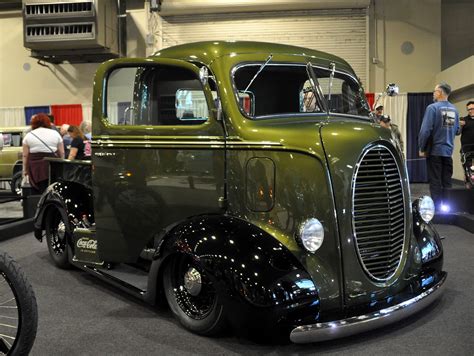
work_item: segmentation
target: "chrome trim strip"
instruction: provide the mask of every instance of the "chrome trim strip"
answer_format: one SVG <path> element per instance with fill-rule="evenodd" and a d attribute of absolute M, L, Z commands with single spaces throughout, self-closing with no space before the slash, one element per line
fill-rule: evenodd
<path fill-rule="evenodd" d="M 425 291 L 415 297 L 394 306 L 377 311 L 372 313 L 335 321 L 301 326 L 297 327 L 290 332 L 290 340 L 295 343 L 305 343 L 318 342 L 340 338 L 367 331 L 394 323 L 418 312 L 426 307 L 438 298 L 444 290 L 447 273 L 444 274 L 436 285 Z"/>
<path fill-rule="evenodd" d="M 140 140 L 100 140 L 93 140 L 91 145 L 98 146 L 114 147 L 123 145 L 128 146 L 154 147 L 167 146 L 208 146 L 213 148 L 218 147 L 224 147 L 226 141 L 162 141 Z M 231 146 L 240 147 L 263 147 L 261 146 L 270 147 L 284 146 L 281 142 L 262 141 L 231 141 L 227 141 L 227 147 Z"/>

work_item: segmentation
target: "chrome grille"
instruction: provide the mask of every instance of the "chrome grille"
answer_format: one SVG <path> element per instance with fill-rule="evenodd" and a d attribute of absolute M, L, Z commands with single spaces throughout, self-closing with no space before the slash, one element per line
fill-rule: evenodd
<path fill-rule="evenodd" d="M 369 276 L 378 281 L 384 281 L 392 277 L 400 264 L 404 245 L 405 227 L 405 220 L 403 188 L 399 168 L 394 157 L 387 147 L 379 145 L 367 150 L 359 163 L 354 177 L 353 188 L 353 226 L 357 249 L 362 265 Z"/>

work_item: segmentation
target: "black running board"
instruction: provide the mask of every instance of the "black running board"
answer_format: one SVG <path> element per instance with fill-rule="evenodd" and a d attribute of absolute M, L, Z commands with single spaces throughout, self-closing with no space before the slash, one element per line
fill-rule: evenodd
<path fill-rule="evenodd" d="M 125 292 L 138 298 L 142 300 L 146 300 L 146 296 L 147 290 L 142 288 L 143 284 L 143 279 L 148 278 L 144 272 L 141 277 L 142 281 L 137 286 L 137 283 L 132 284 L 124 279 L 118 277 L 117 271 L 111 270 L 107 270 L 100 268 L 95 267 L 97 266 L 86 265 L 82 263 L 72 262 L 74 266 L 79 268 L 120 289 Z M 127 272 L 121 272 L 122 277 L 126 275 Z"/>

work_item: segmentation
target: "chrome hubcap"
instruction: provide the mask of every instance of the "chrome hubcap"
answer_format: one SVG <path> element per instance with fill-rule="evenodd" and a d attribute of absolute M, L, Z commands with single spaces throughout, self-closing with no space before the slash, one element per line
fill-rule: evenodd
<path fill-rule="evenodd" d="M 66 230 L 64 222 L 61 221 L 58 226 L 58 236 L 61 240 L 63 239 L 65 234 L 65 230 Z"/>
<path fill-rule="evenodd" d="M 192 267 L 185 273 L 184 278 L 184 286 L 188 293 L 193 296 L 198 296 L 201 291 L 202 285 L 201 274 L 194 268 Z"/>

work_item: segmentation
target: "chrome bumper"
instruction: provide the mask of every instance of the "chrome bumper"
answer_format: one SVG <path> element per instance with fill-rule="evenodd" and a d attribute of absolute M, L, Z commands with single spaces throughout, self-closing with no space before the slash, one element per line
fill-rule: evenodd
<path fill-rule="evenodd" d="M 384 326 L 398 321 L 420 311 L 434 301 L 442 294 L 447 274 L 445 273 L 437 284 L 424 292 L 415 297 L 398 304 L 372 313 L 324 323 L 300 326 L 292 330 L 290 336 L 290 340 L 295 343 L 304 343 L 319 342 L 348 336 Z"/>

